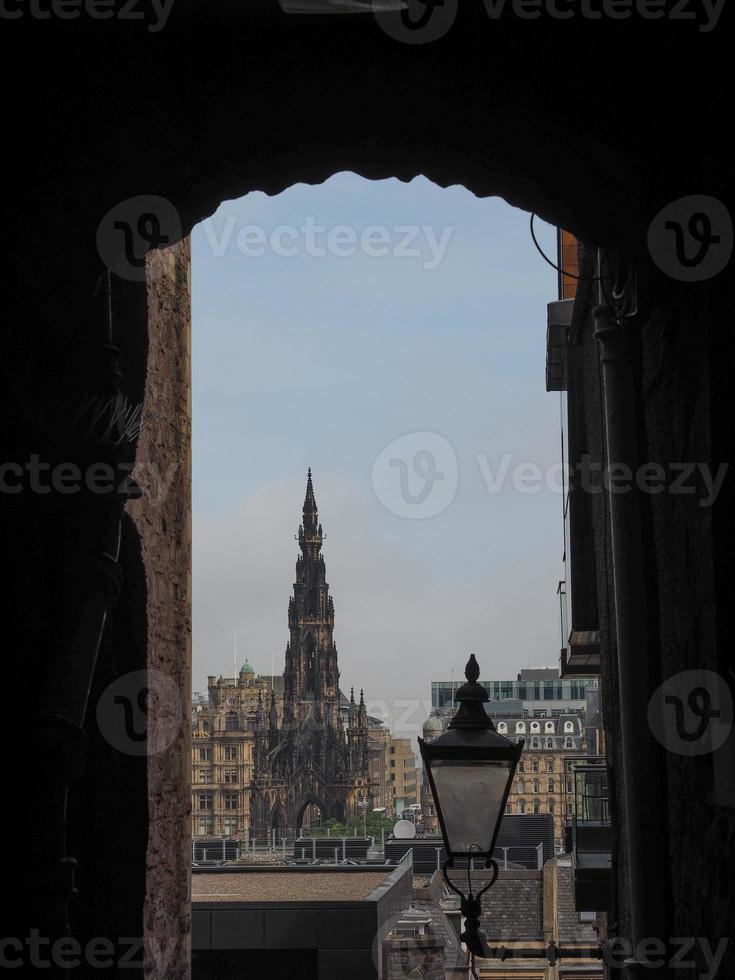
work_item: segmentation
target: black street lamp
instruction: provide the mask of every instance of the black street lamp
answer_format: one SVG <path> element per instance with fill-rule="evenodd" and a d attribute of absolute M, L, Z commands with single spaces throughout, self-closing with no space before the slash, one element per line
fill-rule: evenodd
<path fill-rule="evenodd" d="M 480 671 L 475 656 L 471 655 L 465 669 L 466 683 L 455 693 L 459 707 L 446 732 L 431 742 L 418 739 L 423 762 L 427 773 L 447 854 L 442 871 L 447 886 L 460 896 L 462 913 L 465 918 L 465 928 L 460 937 L 473 957 L 487 953 L 485 938 L 480 929 L 481 896 L 495 883 L 499 868 L 492 855 L 517 763 L 524 745 L 523 739 L 517 743 L 497 733 L 483 705 L 489 700 L 486 690 L 478 683 Z M 486 868 L 493 869 L 490 881 L 474 896 L 471 885 L 472 858 L 483 857 Z M 468 871 L 468 895 L 463 894 L 450 880 L 446 870 L 454 867 L 456 858 L 466 859 Z"/>

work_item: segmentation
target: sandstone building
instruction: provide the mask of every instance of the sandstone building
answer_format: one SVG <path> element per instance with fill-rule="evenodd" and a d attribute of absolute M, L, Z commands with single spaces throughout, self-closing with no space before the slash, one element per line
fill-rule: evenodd
<path fill-rule="evenodd" d="M 558 851 L 563 847 L 565 822 L 573 813 L 573 790 L 568 763 L 589 753 L 596 755 L 596 747 L 589 744 L 585 712 L 581 709 L 528 709 L 514 698 L 486 706 L 499 733 L 515 741 L 523 739 L 526 743 L 508 796 L 506 814 L 552 814 L 554 824 L 554 841 Z M 450 708 L 432 713 L 423 726 L 423 738 L 430 741 L 445 730 L 455 712 Z M 429 788 L 425 786 L 423 809 L 424 829 L 431 833 L 439 832 L 435 809 Z"/>
<path fill-rule="evenodd" d="M 420 784 L 416 760 L 410 738 L 394 737 L 388 728 L 382 726 L 369 729 L 369 768 L 373 791 L 374 803 L 376 807 L 385 807 L 387 815 L 391 817 L 399 817 L 404 808 L 419 803 Z"/>

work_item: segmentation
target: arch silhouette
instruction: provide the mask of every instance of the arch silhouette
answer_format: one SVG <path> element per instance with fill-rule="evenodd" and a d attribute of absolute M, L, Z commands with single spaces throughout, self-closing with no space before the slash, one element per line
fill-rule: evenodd
<path fill-rule="evenodd" d="M 276 836 L 278 837 L 282 835 L 278 832 L 285 832 L 287 825 L 286 819 L 283 807 L 280 802 L 277 802 L 272 809 L 269 822 L 271 831 L 276 831 Z"/>
<path fill-rule="evenodd" d="M 306 814 L 310 807 L 315 807 L 319 810 L 322 820 L 328 819 L 331 815 L 327 806 L 324 801 L 313 792 L 310 792 L 303 795 L 294 806 L 293 811 L 293 825 L 297 830 L 301 828 Z"/>

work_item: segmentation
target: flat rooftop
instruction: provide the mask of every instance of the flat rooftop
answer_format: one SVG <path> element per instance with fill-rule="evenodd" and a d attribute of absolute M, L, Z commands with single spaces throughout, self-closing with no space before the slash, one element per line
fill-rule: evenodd
<path fill-rule="evenodd" d="M 327 873 L 295 871 L 287 874 L 262 872 L 248 873 L 197 873 L 192 876 L 192 901 L 208 903 L 227 902 L 251 902 L 260 904 L 266 902 L 359 901 L 366 898 L 377 888 L 384 883 L 387 876 L 395 868 L 387 868 L 382 870 L 359 873 L 341 873 L 332 871 Z"/>

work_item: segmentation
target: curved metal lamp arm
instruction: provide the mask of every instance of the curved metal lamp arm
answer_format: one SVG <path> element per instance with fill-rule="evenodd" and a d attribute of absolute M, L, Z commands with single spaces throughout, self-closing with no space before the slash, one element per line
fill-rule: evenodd
<path fill-rule="evenodd" d="M 474 962 L 475 956 L 487 957 L 487 941 L 480 927 L 481 903 L 482 895 L 496 882 L 498 875 L 498 864 L 490 857 L 486 858 L 486 867 L 492 870 L 491 878 L 477 894 L 473 894 L 471 884 L 471 864 L 468 858 L 468 895 L 464 894 L 449 878 L 448 869 L 454 867 L 454 859 L 449 856 L 442 865 L 442 875 L 447 886 L 460 897 L 460 908 L 465 920 L 465 928 L 459 938 L 466 945 L 471 957 L 471 969 L 475 977 Z"/>

